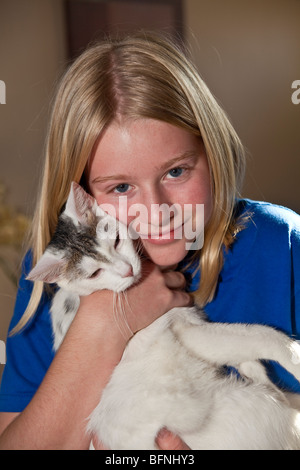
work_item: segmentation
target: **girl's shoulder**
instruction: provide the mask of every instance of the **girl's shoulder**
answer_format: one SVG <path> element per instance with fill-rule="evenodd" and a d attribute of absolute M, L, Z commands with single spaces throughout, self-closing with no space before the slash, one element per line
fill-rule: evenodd
<path fill-rule="evenodd" d="M 256 201 L 249 199 L 238 199 L 236 203 L 236 216 L 241 222 L 243 228 L 237 238 L 253 238 L 253 236 L 258 237 L 260 241 L 266 240 L 270 244 L 288 240 L 300 243 L 300 215 L 289 208 L 271 203 L 260 201 Z"/>
<path fill-rule="evenodd" d="M 257 201 L 249 199 L 243 198 L 245 199 L 237 199 L 236 204 L 236 214 L 239 216 L 243 216 L 247 215 L 255 221 L 262 222 L 271 222 L 277 225 L 287 225 L 291 227 L 300 229 L 300 215 L 294 211 L 286 207 L 267 202 L 261 201 Z"/>
<path fill-rule="evenodd" d="M 15 412 L 20 412 L 27 406 L 40 384 L 54 356 L 52 344 L 52 330 L 50 316 L 49 312 L 51 299 L 45 292 L 42 297 L 40 304 L 35 315 L 32 319 L 22 330 L 15 334 L 7 337 L 6 346 L 6 363 L 2 378 L 0 390 L 0 411 Z M 31 268 L 32 262 L 32 256 L 30 251 L 24 257 L 22 268 L 22 272 L 19 283 L 14 310 L 9 329 L 10 332 L 19 321 L 24 313 L 30 299 L 33 285 L 26 277 Z"/>
<path fill-rule="evenodd" d="M 248 272 L 252 266 L 256 271 L 258 266 L 260 266 L 263 260 L 265 265 L 269 265 L 275 262 L 281 266 L 290 264 L 292 257 L 294 269 L 300 270 L 299 262 L 297 260 L 300 256 L 300 216 L 295 212 L 285 207 L 266 202 L 256 201 L 249 199 L 237 199 L 235 209 L 235 215 L 239 228 L 232 244 L 228 249 L 223 247 L 224 264 L 221 275 L 225 278 L 234 276 L 237 271 L 246 266 Z M 194 291 L 198 289 L 201 275 L 199 267 L 199 260 L 194 258 L 194 252 L 189 252 L 185 259 L 180 263 L 178 268 L 184 272 L 188 280 L 189 290 Z"/>

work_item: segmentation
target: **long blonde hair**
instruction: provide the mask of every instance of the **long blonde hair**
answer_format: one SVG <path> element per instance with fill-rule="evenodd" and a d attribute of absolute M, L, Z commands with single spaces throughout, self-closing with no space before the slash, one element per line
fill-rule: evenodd
<path fill-rule="evenodd" d="M 222 246 L 231 243 L 236 224 L 233 218 L 235 200 L 242 182 L 244 171 L 244 152 L 240 141 L 229 121 L 190 61 L 179 46 L 158 34 L 139 33 L 117 40 L 108 40 L 89 47 L 68 69 L 60 84 L 54 103 L 47 140 L 45 165 L 38 202 L 32 226 L 30 245 L 34 264 L 43 253 L 53 234 L 59 214 L 66 200 L 72 181 L 81 182 L 88 159 L 101 132 L 118 115 L 130 118 L 153 118 L 181 127 L 203 139 L 210 168 L 213 199 L 213 213 L 205 229 L 204 245 L 200 253 L 194 253 L 200 259 L 201 279 L 199 288 L 195 295 L 197 302 L 202 306 L 213 299 L 219 273 L 223 264 Z M 42 283 L 36 281 L 27 309 L 14 331 L 19 331 L 33 316 L 39 304 L 44 287 Z"/>

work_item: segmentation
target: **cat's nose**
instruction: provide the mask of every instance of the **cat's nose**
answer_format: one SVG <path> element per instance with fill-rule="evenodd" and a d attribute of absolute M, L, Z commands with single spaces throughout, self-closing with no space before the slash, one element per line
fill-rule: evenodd
<path fill-rule="evenodd" d="M 133 275 L 133 270 L 131 265 L 128 270 L 124 276 L 122 277 L 132 277 Z"/>
<path fill-rule="evenodd" d="M 134 277 L 132 264 L 128 261 L 118 260 L 120 261 L 116 263 L 115 270 L 114 270 L 117 275 L 122 278 L 133 277 L 133 275 Z"/>
<path fill-rule="evenodd" d="M 125 276 L 126 277 L 132 277 L 133 275 L 133 269 L 131 265 L 127 272 Z"/>

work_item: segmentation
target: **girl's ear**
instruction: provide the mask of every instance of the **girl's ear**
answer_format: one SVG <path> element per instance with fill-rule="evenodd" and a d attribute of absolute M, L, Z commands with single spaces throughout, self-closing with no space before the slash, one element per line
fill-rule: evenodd
<path fill-rule="evenodd" d="M 66 265 L 66 261 L 58 256 L 46 250 L 33 269 L 31 270 L 26 279 L 33 281 L 42 281 L 49 284 L 58 282 L 61 276 L 64 272 Z"/>
<path fill-rule="evenodd" d="M 72 182 L 70 191 L 64 212 L 68 216 L 72 218 L 75 223 L 86 223 L 87 217 L 87 213 L 90 211 L 95 211 L 97 204 L 94 198 L 84 191 L 84 190 L 78 183 Z"/>

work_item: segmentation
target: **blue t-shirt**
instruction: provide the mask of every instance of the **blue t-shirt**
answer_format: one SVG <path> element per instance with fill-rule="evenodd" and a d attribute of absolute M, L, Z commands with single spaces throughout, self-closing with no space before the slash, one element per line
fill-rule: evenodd
<path fill-rule="evenodd" d="M 238 235 L 230 250 L 224 252 L 224 266 L 220 274 L 215 299 L 205 307 L 209 320 L 217 322 L 232 322 L 266 324 L 277 328 L 300 340 L 300 216 L 288 209 L 270 204 L 243 199 L 237 202 L 237 214 L 246 213 L 250 216 L 245 228 Z M 40 384 L 53 358 L 52 337 L 49 309 L 50 300 L 45 293 L 36 315 L 29 325 L 20 333 L 7 339 L 7 363 L 4 370 L 0 391 L 0 411 L 21 412 L 30 401 Z M 30 269 L 31 259 L 28 253 L 23 264 L 23 271 L 17 296 L 15 309 L 10 328 L 14 327 L 21 317 L 28 303 L 33 283 L 24 279 Z M 300 393 L 300 384 L 278 364 L 270 362 L 265 364 L 272 380 L 284 389 Z M 199 284 L 200 274 L 193 266 L 187 270 L 187 279 L 191 278 L 190 291 L 196 290 Z"/>

